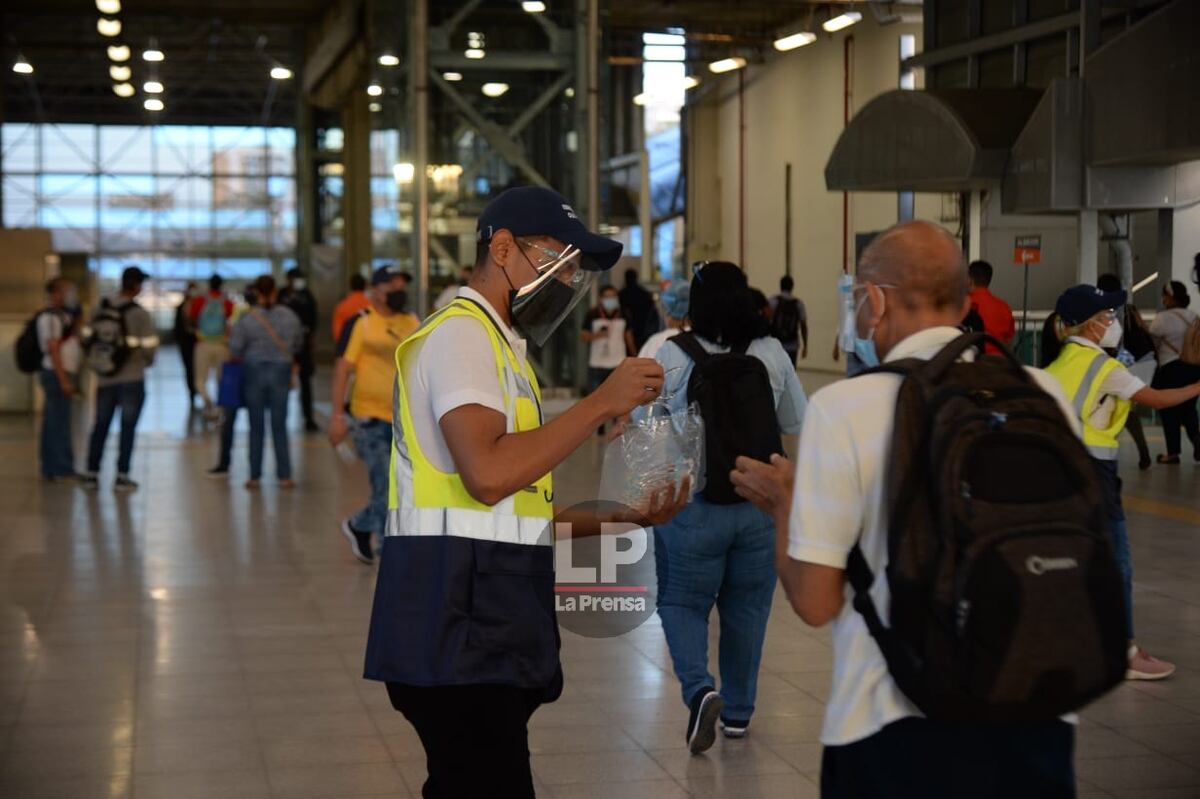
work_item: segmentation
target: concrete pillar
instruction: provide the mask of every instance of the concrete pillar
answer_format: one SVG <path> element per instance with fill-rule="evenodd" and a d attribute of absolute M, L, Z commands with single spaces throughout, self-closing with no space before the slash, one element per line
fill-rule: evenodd
<path fill-rule="evenodd" d="M 973 261 L 982 259 L 982 219 L 983 215 L 982 202 L 982 191 L 974 190 L 969 193 L 968 212 L 968 238 L 967 261 Z"/>
<path fill-rule="evenodd" d="M 371 117 L 367 95 L 361 87 L 355 87 L 342 109 L 341 117 L 344 136 L 343 153 L 343 231 L 344 249 L 342 282 L 344 286 L 349 274 L 369 270 L 373 259 L 370 182 L 370 141 Z"/>
<path fill-rule="evenodd" d="M 1155 268 L 1159 275 L 1159 284 L 1161 285 L 1172 279 L 1173 271 L 1173 251 L 1174 237 L 1173 226 L 1175 213 L 1173 209 L 1159 209 L 1157 213 L 1157 260 Z M 1154 295 L 1154 301 L 1157 302 L 1157 295 Z"/>
<path fill-rule="evenodd" d="M 1099 241 L 1100 232 L 1097 210 L 1083 209 L 1078 215 L 1078 246 L 1079 258 L 1077 270 L 1077 282 L 1095 285 L 1098 275 Z"/>
<path fill-rule="evenodd" d="M 1196 256 L 1200 251 L 1200 203 L 1190 206 L 1160 213 L 1171 214 L 1171 243 L 1169 254 L 1171 260 L 1170 279 L 1179 280 L 1189 287 L 1189 291 L 1195 291 L 1192 274 Z M 1169 273 L 1163 272 L 1164 279 Z"/>
<path fill-rule="evenodd" d="M 302 90 L 298 94 L 295 134 L 296 213 L 296 256 L 298 266 L 307 272 L 311 272 L 311 247 L 316 238 L 316 200 L 314 159 L 315 137 L 312 108 Z"/>

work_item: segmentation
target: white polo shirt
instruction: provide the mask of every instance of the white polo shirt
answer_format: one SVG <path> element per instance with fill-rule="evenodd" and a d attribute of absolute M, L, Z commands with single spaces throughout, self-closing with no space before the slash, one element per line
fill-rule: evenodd
<path fill-rule="evenodd" d="M 427 459 L 438 469 L 445 472 L 457 471 L 439 425 L 440 419 L 448 412 L 464 405 L 477 404 L 505 414 L 504 393 L 497 378 L 495 358 L 489 333 L 478 320 L 466 317 L 456 317 L 445 320 L 418 344 L 420 348 L 405 377 L 410 410 L 421 448 Z M 455 296 L 475 301 L 487 312 L 520 359 L 526 359 L 526 342 L 505 323 L 483 295 L 468 287 L 459 287 Z"/>
<path fill-rule="evenodd" d="M 801 434 L 790 520 L 788 552 L 791 559 L 843 569 L 853 545 L 861 539 L 863 553 L 876 579 L 870 592 L 883 620 L 890 616 L 890 593 L 884 573 L 887 559 L 887 524 L 886 489 L 888 450 L 892 437 L 896 397 L 901 380 L 897 375 L 875 374 L 839 381 L 816 392 L 809 400 Z M 900 691 L 888 671 L 880 649 L 871 636 L 861 615 L 852 606 L 853 590 L 847 582 L 843 607 L 833 622 L 833 681 L 820 740 L 827 745 L 843 745 L 867 738 L 891 722 L 921 713 Z M 930 359 L 961 333 L 954 327 L 937 327 L 918 332 L 896 345 L 885 360 L 892 361 L 912 357 Z M 1041 370 L 1029 369 L 1037 384 L 1057 400 L 1077 436 L 1081 432 L 1077 417 L 1057 381 Z"/>

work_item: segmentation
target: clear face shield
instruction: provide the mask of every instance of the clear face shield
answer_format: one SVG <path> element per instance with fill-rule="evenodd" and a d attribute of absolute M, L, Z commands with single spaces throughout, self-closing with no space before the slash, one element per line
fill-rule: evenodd
<path fill-rule="evenodd" d="M 567 245 L 561 252 L 525 238 L 518 238 L 517 242 L 523 253 L 538 275 L 533 281 L 513 291 L 511 297 L 511 311 L 514 323 L 519 332 L 540 347 L 545 345 L 554 331 L 576 306 L 590 291 L 596 272 L 584 267 L 588 257 L 573 245 Z"/>

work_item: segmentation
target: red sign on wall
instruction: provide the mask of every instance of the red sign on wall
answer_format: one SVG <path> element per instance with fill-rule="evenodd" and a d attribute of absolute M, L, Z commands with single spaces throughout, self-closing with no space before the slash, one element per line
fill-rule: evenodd
<path fill-rule="evenodd" d="M 1041 247 L 1041 235 L 1028 235 L 1015 237 L 1014 258 L 1014 264 L 1021 264 L 1040 263 Z"/>

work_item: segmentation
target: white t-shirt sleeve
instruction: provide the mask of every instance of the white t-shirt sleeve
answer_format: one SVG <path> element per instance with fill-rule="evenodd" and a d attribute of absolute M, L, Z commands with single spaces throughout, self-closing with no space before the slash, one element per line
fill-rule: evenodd
<path fill-rule="evenodd" d="M 63 320 L 57 312 L 46 312 L 38 316 L 36 328 L 40 348 L 44 353 L 48 353 L 50 341 L 63 338 L 64 329 Z"/>
<path fill-rule="evenodd" d="M 1114 368 L 1106 375 L 1101 384 L 1100 389 L 1102 394 L 1114 395 L 1124 400 L 1129 400 L 1139 391 L 1146 386 L 1144 382 L 1124 368 Z"/>
<path fill-rule="evenodd" d="M 499 382 L 490 336 L 480 322 L 472 318 L 458 317 L 445 320 L 422 341 L 417 360 L 418 379 L 429 396 L 436 422 L 449 411 L 465 405 L 476 404 L 505 413 L 504 395 Z"/>
<path fill-rule="evenodd" d="M 795 560 L 844 569 L 850 551 L 858 539 L 862 528 L 864 511 L 863 493 L 851 433 L 845 424 L 834 424 L 822 408 L 821 397 L 818 393 L 808 405 L 804 419 L 796 468 L 788 538 L 788 556 Z"/>

